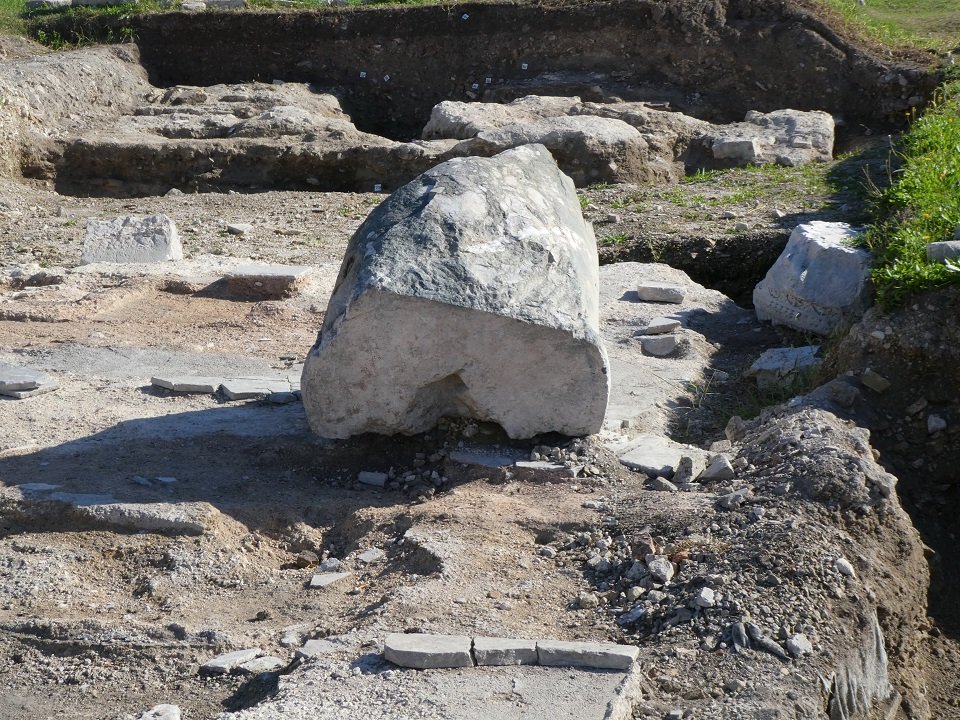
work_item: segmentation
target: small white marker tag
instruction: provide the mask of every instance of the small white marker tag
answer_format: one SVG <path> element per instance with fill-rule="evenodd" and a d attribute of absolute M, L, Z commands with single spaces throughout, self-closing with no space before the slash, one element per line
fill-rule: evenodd
<path fill-rule="evenodd" d="M 359 76 L 362 79 L 367 77 L 367 73 L 364 71 L 360 71 Z"/>
<path fill-rule="evenodd" d="M 521 69 L 523 70 L 527 70 L 529 66 L 528 67 L 528 63 L 522 63 L 521 65 Z"/>
<path fill-rule="evenodd" d="M 373 186 L 373 191 L 378 193 L 382 191 L 382 185 L 378 183 Z"/>
<path fill-rule="evenodd" d="M 469 14 L 465 13 L 463 13 L 461 17 L 461 19 L 465 21 L 469 19 Z"/>
<path fill-rule="evenodd" d="M 485 84 L 492 84 L 492 77 L 486 77 L 485 80 Z"/>
<path fill-rule="evenodd" d="M 389 82 L 390 80 L 390 75 L 388 74 L 386 75 L 384 75 L 383 78 L 384 82 Z"/>
<path fill-rule="evenodd" d="M 474 82 L 471 86 L 472 89 L 475 90 L 479 89 L 479 84 L 475 83 Z"/>

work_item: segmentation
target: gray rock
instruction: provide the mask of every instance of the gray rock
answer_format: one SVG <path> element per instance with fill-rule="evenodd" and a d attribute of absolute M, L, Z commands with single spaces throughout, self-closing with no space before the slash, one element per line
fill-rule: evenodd
<path fill-rule="evenodd" d="M 648 555 L 645 560 L 648 571 L 655 581 L 659 583 L 667 583 L 673 578 L 675 571 L 674 565 L 666 556 L 660 555 Z"/>
<path fill-rule="evenodd" d="M 360 471 L 357 476 L 357 480 L 359 483 L 376 487 L 384 487 L 389 477 L 387 473 L 371 471 Z"/>
<path fill-rule="evenodd" d="M 941 431 L 947 429 L 947 423 L 941 416 L 934 414 L 930 414 L 927 418 L 927 430 L 930 435 Z"/>
<path fill-rule="evenodd" d="M 646 302 L 654 302 L 678 304 L 682 303 L 686 294 L 686 289 L 682 286 L 669 283 L 654 281 L 640 281 L 637 286 L 637 295 L 640 300 Z"/>
<path fill-rule="evenodd" d="M 351 572 L 323 572 L 314 574 L 309 583 L 309 588 L 322 589 L 349 578 L 353 575 Z"/>
<path fill-rule="evenodd" d="M 253 231 L 253 225 L 245 223 L 235 223 L 233 224 L 229 224 L 225 227 L 228 233 L 234 235 L 243 235 Z"/>
<path fill-rule="evenodd" d="M 698 448 L 682 445 L 659 435 L 639 435 L 618 453 L 620 463 L 630 468 L 644 473 L 651 477 L 672 477 L 684 457 L 691 457 L 692 472 L 699 473 L 705 468 L 708 454 Z"/>
<path fill-rule="evenodd" d="M 334 572 L 339 570 L 343 565 L 342 561 L 337 558 L 328 558 L 320 563 L 317 567 L 318 572 Z"/>
<path fill-rule="evenodd" d="M 582 218 L 573 185 L 558 170 L 544 147 L 530 146 L 515 149 L 490 159 L 464 158 L 439 165 L 397 191 L 370 215 L 350 241 L 318 341 L 306 359 L 301 386 L 310 427 L 321 436 L 341 439 L 361 432 L 414 433 L 430 429 L 442 415 L 497 421 L 513 439 L 553 431 L 569 435 L 591 434 L 600 430 L 607 401 L 609 379 L 606 355 L 598 334 L 598 268 L 594 234 Z"/>
<path fill-rule="evenodd" d="M 167 704 L 158 704 L 146 712 L 141 715 L 139 720 L 181 720 L 181 713 L 180 709 L 177 705 Z"/>
<path fill-rule="evenodd" d="M 241 665 L 255 659 L 264 653 L 258 648 L 248 649 L 233 651 L 215 657 L 199 666 L 201 674 L 226 674 L 232 672 Z"/>
<path fill-rule="evenodd" d="M 593 642 L 537 641 L 538 661 L 540 665 L 549 666 L 594 668 L 594 669 L 631 670 L 639 654 L 639 648 L 631 645 L 620 645 L 609 643 Z"/>
<path fill-rule="evenodd" d="M 662 335 L 640 336 L 639 338 L 643 352 L 654 356 L 661 357 L 669 355 L 675 351 L 678 346 L 678 338 L 672 334 L 660 334 Z"/>
<path fill-rule="evenodd" d="M 745 377 L 755 377 L 758 388 L 765 391 L 791 387 L 802 383 L 806 375 L 812 372 L 822 363 L 816 356 L 820 346 L 806 346 L 804 347 L 774 348 L 764 351 L 744 374 Z"/>
<path fill-rule="evenodd" d="M 420 669 L 443 668 L 470 667 L 474 665 L 471 653 L 472 639 L 466 636 L 435 635 L 416 633 L 407 634 L 394 633 L 387 635 L 384 646 L 384 658 L 390 662 L 400 666 Z"/>
<path fill-rule="evenodd" d="M 216 393 L 222 382 L 221 378 L 201 376 L 153 376 L 151 380 L 151 385 L 176 392 L 191 393 L 202 393 L 211 394 Z"/>
<path fill-rule="evenodd" d="M 951 241 L 934 242 L 926 245 L 926 257 L 929 263 L 942 263 L 948 260 L 954 261 L 960 258 L 960 240 L 955 239 Z"/>
<path fill-rule="evenodd" d="M 711 147 L 713 157 L 719 160 L 732 160 L 738 165 L 743 165 L 757 163 L 761 153 L 760 143 L 754 138 L 718 137 L 713 140 Z"/>
<path fill-rule="evenodd" d="M 694 466 L 693 459 L 688 455 L 684 455 L 680 460 L 676 467 L 671 481 L 676 485 L 684 484 L 692 482 L 694 478 Z"/>
<path fill-rule="evenodd" d="M 474 637 L 473 642 L 473 652 L 478 666 L 534 665 L 538 663 L 537 642 L 530 640 L 500 638 L 496 637 Z"/>
<path fill-rule="evenodd" d="M 372 564 L 382 562 L 386 557 L 386 553 L 382 550 L 378 548 L 372 548 L 362 553 L 357 557 L 359 561 L 365 564 Z"/>
<path fill-rule="evenodd" d="M 878 373 L 867 367 L 861 375 L 861 383 L 872 390 L 878 393 L 884 393 L 891 385 L 890 381 Z"/>
<path fill-rule="evenodd" d="M 843 575 L 849 577 L 855 577 L 855 571 L 851 563 L 847 559 L 840 557 L 835 560 L 834 565 L 835 569 Z"/>
<path fill-rule="evenodd" d="M 785 109 L 766 113 L 751 111 L 747 113 L 743 122 L 709 127 L 693 143 L 694 148 L 701 147 L 707 148 L 719 165 L 728 167 L 771 163 L 792 166 L 808 162 L 826 162 L 832 159 L 835 130 L 835 124 L 831 115 L 821 111 L 801 111 Z"/>
<path fill-rule="evenodd" d="M 327 639 L 319 638 L 306 641 L 301 648 L 296 651 L 295 656 L 300 659 L 306 659 L 334 653 L 342 649 L 342 646 Z"/>
<path fill-rule="evenodd" d="M 650 483 L 653 490 L 671 492 L 678 492 L 678 486 L 672 482 L 658 476 L 652 479 Z"/>
<path fill-rule="evenodd" d="M 100 522 L 116 526 L 149 532 L 164 532 L 188 535 L 203 535 L 219 513 L 213 506 L 205 502 L 154 503 L 108 503 L 78 503 L 76 511 L 80 514 Z"/>
<path fill-rule="evenodd" d="M 794 657 L 798 658 L 806 654 L 810 654 L 814 651 L 812 644 L 805 634 L 796 634 L 786 640 L 785 644 L 787 649 Z"/>
<path fill-rule="evenodd" d="M 108 220 L 88 220 L 84 245 L 80 261 L 81 265 L 100 262 L 109 263 L 152 263 L 183 259 L 183 251 L 175 223 L 164 214 L 144 217 L 129 216 Z"/>
<path fill-rule="evenodd" d="M 422 133 L 423 139 L 455 139 L 462 140 L 476 137 L 480 132 L 494 130 L 519 123 L 535 122 L 543 119 L 565 116 L 571 113 L 580 102 L 579 97 L 555 97 L 531 95 L 519 98 L 507 104 L 491 103 L 470 103 L 454 101 L 443 101 L 432 109 L 431 116 Z"/>
<path fill-rule="evenodd" d="M 25 7 L 27 11 L 42 9 L 61 9 L 69 7 L 72 5 L 72 0 L 26 0 Z"/>
<path fill-rule="evenodd" d="M 495 451 L 482 449 L 458 449 L 450 452 L 448 456 L 450 461 L 468 465 L 484 467 L 497 468 L 512 465 L 519 457 Z"/>
<path fill-rule="evenodd" d="M 723 509 L 734 510 L 753 498 L 753 492 L 748 488 L 741 488 L 718 498 L 718 503 Z"/>
<path fill-rule="evenodd" d="M 42 371 L 20 367 L 0 362 L 0 395 L 17 399 L 22 399 L 54 390 L 59 386 L 53 377 Z"/>
<path fill-rule="evenodd" d="M 715 593 L 713 589 L 708 587 L 702 587 L 694 598 L 694 603 L 697 607 L 704 608 L 712 608 L 715 604 Z"/>
<path fill-rule="evenodd" d="M 846 224 L 813 221 L 795 227 L 783 252 L 753 292 L 754 306 L 759 319 L 826 336 L 850 326 L 859 319 L 872 302 L 872 291 L 870 280 L 871 253 L 851 245 L 860 232 Z"/>
<path fill-rule="evenodd" d="M 643 331 L 643 335 L 657 335 L 671 333 L 675 331 L 681 327 L 681 322 L 672 318 L 662 317 L 658 317 L 651 320 L 647 325 Z"/>
<path fill-rule="evenodd" d="M 719 454 L 712 457 L 709 464 L 697 477 L 697 481 L 719 481 L 732 479 L 735 475 L 734 470 L 729 460 L 723 454 Z"/>
<path fill-rule="evenodd" d="M 276 672 L 284 668 L 288 663 L 280 658 L 272 656 L 264 656 L 249 661 L 242 664 L 237 667 L 237 671 L 244 674 L 257 674 L 271 672 Z"/>

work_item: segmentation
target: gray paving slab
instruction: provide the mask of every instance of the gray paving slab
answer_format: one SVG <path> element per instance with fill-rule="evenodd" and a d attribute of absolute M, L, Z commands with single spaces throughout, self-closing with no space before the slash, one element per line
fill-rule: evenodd
<path fill-rule="evenodd" d="M 469 636 L 449 635 L 437 635 L 421 633 L 394 633 L 387 636 L 384 645 L 384 658 L 392 663 L 405 667 L 421 669 L 471 667 L 475 664 L 471 654 L 472 640 Z"/>
<path fill-rule="evenodd" d="M 216 393 L 223 381 L 218 377 L 187 375 L 174 375 L 172 376 L 155 376 L 151 378 L 151 384 L 158 387 L 176 392 L 212 394 Z"/>
<path fill-rule="evenodd" d="M 611 643 L 558 641 L 537 641 L 538 661 L 540 665 L 549 666 L 577 667 L 599 669 L 628 670 L 632 668 L 639 654 L 639 647 L 631 645 L 619 645 Z"/>
<path fill-rule="evenodd" d="M 537 644 L 535 640 L 530 640 L 494 637 L 475 637 L 473 647 L 474 657 L 478 666 L 532 665 L 538 663 Z"/>
<path fill-rule="evenodd" d="M 314 574 L 309 583 L 310 588 L 320 589 L 328 587 L 352 576 L 352 572 L 325 572 Z"/>
<path fill-rule="evenodd" d="M 262 650 L 258 648 L 253 648 L 234 651 L 219 655 L 201 664 L 200 669 L 201 674 L 224 674 L 229 673 L 243 664 L 251 661 L 263 654 Z"/>
<path fill-rule="evenodd" d="M 270 395 L 273 393 L 290 392 L 290 384 L 286 379 L 274 378 L 225 378 L 220 386 L 227 398 L 234 401 L 257 398 Z"/>

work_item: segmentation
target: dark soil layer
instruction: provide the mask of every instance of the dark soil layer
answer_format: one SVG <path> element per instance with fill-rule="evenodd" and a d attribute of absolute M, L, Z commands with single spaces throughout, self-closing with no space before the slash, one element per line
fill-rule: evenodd
<path fill-rule="evenodd" d="M 135 36 L 153 83 L 161 85 L 283 80 L 314 83 L 319 88 L 334 89 L 361 129 L 401 139 L 418 136 L 434 104 L 445 99 L 503 99 L 528 93 L 581 94 L 585 100 L 599 100 L 613 93 L 625 99 L 658 100 L 658 92 L 679 110 L 715 121 L 741 120 L 746 110 L 821 109 L 842 117 L 849 124 L 899 126 L 910 107 L 922 105 L 936 84 L 935 75 L 920 61 L 894 58 L 844 37 L 800 4 L 765 0 L 617 0 L 557 6 L 500 3 L 305 11 L 167 13 L 136 16 L 49 16 L 36 19 L 31 30 L 69 41 Z"/>

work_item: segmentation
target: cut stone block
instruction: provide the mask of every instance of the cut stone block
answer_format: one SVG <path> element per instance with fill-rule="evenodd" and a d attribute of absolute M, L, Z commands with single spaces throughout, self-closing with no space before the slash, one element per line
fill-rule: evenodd
<path fill-rule="evenodd" d="M 861 381 L 863 385 L 878 393 L 882 393 L 891 387 L 891 382 L 886 378 L 870 368 L 866 368 L 861 375 Z"/>
<path fill-rule="evenodd" d="M 643 352 L 653 356 L 661 357 L 669 355 L 677 349 L 679 343 L 677 337 L 671 334 L 641 336 L 639 338 Z"/>
<path fill-rule="evenodd" d="M 658 317 L 651 320 L 643 331 L 643 335 L 659 335 L 673 332 L 681 327 L 681 322 L 677 320 L 665 317 Z"/>
<path fill-rule="evenodd" d="M 157 387 L 176 392 L 191 393 L 202 393 L 211 394 L 216 393 L 223 381 L 219 378 L 200 376 L 156 376 L 151 378 L 151 384 Z"/>
<path fill-rule="evenodd" d="M 229 295 L 245 299 L 268 300 L 278 300 L 294 297 L 308 283 L 310 268 L 305 266 L 265 265 L 242 265 L 232 269 L 225 274 L 221 282 Z"/>
<path fill-rule="evenodd" d="M 646 302 L 658 302 L 679 304 L 683 302 L 686 292 L 685 288 L 679 285 L 655 281 L 641 281 L 637 287 L 637 293 L 639 300 Z"/>
<path fill-rule="evenodd" d="M 413 434 L 431 429 L 441 416 L 460 416 L 499 423 L 512 439 L 553 431 L 572 436 L 596 433 L 602 425 L 609 389 L 608 364 L 598 331 L 599 296 L 597 251 L 592 229 L 583 220 L 574 187 L 542 146 L 523 146 L 491 158 L 460 158 L 435 167 L 396 192 L 371 214 L 350 241 L 318 341 L 306 359 L 301 386 L 308 420 L 316 434 L 335 439 L 366 432 Z"/>
<path fill-rule="evenodd" d="M 384 652 L 385 659 L 399 666 L 421 669 L 442 668 L 471 667 L 474 665 L 471 653 L 472 639 L 466 636 L 452 636 L 442 635 L 393 633 L 388 635 L 385 641 Z"/>
<path fill-rule="evenodd" d="M 201 674 L 226 674 L 231 672 L 236 668 L 243 664 L 253 660 L 263 654 L 259 648 L 239 650 L 220 655 L 204 663 L 200 667 Z"/>
<path fill-rule="evenodd" d="M 322 638 L 307 640 L 301 648 L 296 651 L 296 657 L 307 659 L 327 654 L 332 654 L 344 648 L 341 645 Z"/>
<path fill-rule="evenodd" d="M 287 662 L 280 658 L 273 656 L 263 656 L 239 665 L 237 669 L 240 673 L 249 674 L 257 674 L 271 672 L 277 672 L 286 666 Z"/>
<path fill-rule="evenodd" d="M 370 471 L 359 471 L 357 478 L 358 482 L 368 485 L 378 487 L 384 487 L 389 477 L 387 473 Z"/>
<path fill-rule="evenodd" d="M 511 465 L 515 462 L 517 458 L 512 456 L 492 451 L 487 451 L 480 449 L 459 449 L 449 453 L 448 458 L 450 461 L 460 463 L 466 465 L 475 465 L 483 467 L 497 468 Z"/>
<path fill-rule="evenodd" d="M 753 299 L 758 318 L 804 331 L 827 335 L 850 326 L 860 318 L 873 301 L 870 277 L 871 254 L 867 250 L 851 246 L 859 232 L 845 223 L 815 221 L 795 227 L 783 252 L 754 290 Z"/>
<path fill-rule="evenodd" d="M 187 503 L 77 503 L 79 512 L 95 520 L 113 525 L 149 532 L 163 532 L 190 535 L 202 535 L 218 512 L 214 507 L 205 502 Z"/>
<path fill-rule="evenodd" d="M 929 263 L 937 262 L 941 263 L 947 260 L 957 260 L 960 256 L 960 241 L 955 240 L 951 241 L 936 242 L 927 244 L 926 249 L 926 256 Z"/>
<path fill-rule="evenodd" d="M 326 572 L 314 574 L 309 583 L 310 588 L 320 589 L 324 588 L 351 577 L 353 573 L 347 572 Z"/>
<path fill-rule="evenodd" d="M 58 385 L 52 376 L 44 372 L 38 370 L 16 366 L 0 362 L 0 395 L 17 399 L 22 399 L 41 394 L 57 389 Z"/>
<path fill-rule="evenodd" d="M 538 641 L 537 647 L 539 665 L 550 666 L 579 667 L 602 669 L 608 669 L 625 671 L 631 669 L 639 654 L 639 647 L 606 643 L 551 641 Z"/>
<path fill-rule="evenodd" d="M 528 665 L 537 664 L 538 660 L 537 645 L 536 641 L 528 640 L 491 637 L 475 637 L 473 641 L 473 650 L 477 665 L 484 666 Z"/>
<path fill-rule="evenodd" d="M 85 241 L 80 261 L 81 265 L 99 262 L 112 263 L 152 263 L 183 259 L 183 252 L 176 226 L 170 218 L 163 214 L 145 217 L 129 216 L 108 220 L 88 220 Z"/>
<path fill-rule="evenodd" d="M 735 475 L 734 470 L 729 460 L 723 455 L 716 455 L 711 460 L 707 467 L 701 472 L 697 478 L 698 481 L 719 481 L 732 479 Z"/>
<path fill-rule="evenodd" d="M 755 163 L 761 154 L 760 145 L 756 139 L 750 138 L 718 138 L 713 141 L 712 150 L 714 158 L 721 160 L 734 160 L 741 164 Z"/>
<path fill-rule="evenodd" d="M 785 387 L 789 388 L 791 384 L 801 381 L 803 372 L 812 372 L 822 361 L 815 356 L 820 346 L 806 346 L 793 348 L 773 348 L 765 351 L 751 366 L 743 375 L 750 377 L 755 377 L 760 390 L 771 390 Z"/>
<path fill-rule="evenodd" d="M 223 380 L 221 386 L 227 398 L 234 401 L 257 398 L 269 395 L 275 392 L 289 392 L 290 388 L 289 384 L 286 380 L 265 378 L 233 378 Z"/>

